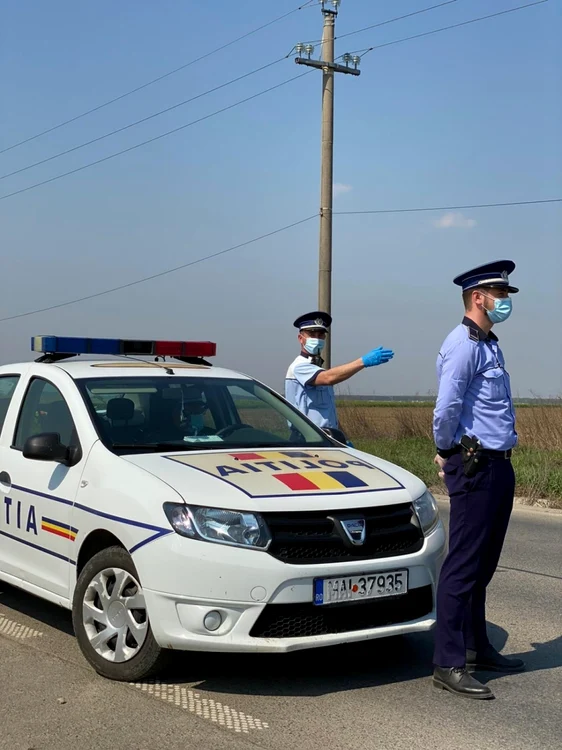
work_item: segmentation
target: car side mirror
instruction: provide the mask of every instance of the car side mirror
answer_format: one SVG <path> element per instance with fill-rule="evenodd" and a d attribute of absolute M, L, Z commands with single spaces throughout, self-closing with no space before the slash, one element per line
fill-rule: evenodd
<path fill-rule="evenodd" d="M 23 457 L 33 460 L 57 462 L 67 466 L 71 466 L 79 462 L 80 456 L 80 450 L 75 448 L 70 448 L 62 444 L 58 433 L 42 433 L 29 437 L 26 441 L 23 448 Z"/>
<path fill-rule="evenodd" d="M 345 445 L 348 443 L 348 439 L 343 431 L 337 428 L 329 428 L 327 427 L 322 429 L 328 436 L 341 443 Z"/>

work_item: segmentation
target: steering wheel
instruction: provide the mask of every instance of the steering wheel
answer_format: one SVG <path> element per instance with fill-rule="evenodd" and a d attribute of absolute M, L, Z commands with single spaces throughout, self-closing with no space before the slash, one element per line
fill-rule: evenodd
<path fill-rule="evenodd" d="M 252 426 L 244 423 L 238 423 L 229 425 L 217 431 L 216 435 L 220 437 L 225 437 L 229 435 L 238 430 L 246 428 L 254 429 Z"/>

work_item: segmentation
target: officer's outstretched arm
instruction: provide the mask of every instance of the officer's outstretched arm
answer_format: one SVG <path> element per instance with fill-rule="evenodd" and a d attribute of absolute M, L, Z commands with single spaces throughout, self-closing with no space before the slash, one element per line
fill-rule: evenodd
<path fill-rule="evenodd" d="M 317 375 L 313 383 L 315 386 L 334 385 L 345 381 L 360 371 L 365 367 L 361 358 L 355 361 L 326 370 L 321 370 Z"/>
<path fill-rule="evenodd" d="M 320 371 L 314 380 L 314 385 L 335 385 L 348 379 L 363 369 L 383 364 L 391 360 L 394 355 L 393 351 L 382 347 L 378 347 L 362 357 L 349 363 L 325 370 Z"/>

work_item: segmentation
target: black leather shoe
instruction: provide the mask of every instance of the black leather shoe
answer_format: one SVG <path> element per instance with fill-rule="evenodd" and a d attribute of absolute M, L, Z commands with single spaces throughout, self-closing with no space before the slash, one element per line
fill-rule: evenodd
<path fill-rule="evenodd" d="M 525 664 L 521 659 L 504 657 L 489 643 L 482 653 L 471 650 L 467 650 L 466 655 L 467 668 L 470 670 L 483 670 L 503 672 L 519 672 L 525 670 Z"/>
<path fill-rule="evenodd" d="M 491 690 L 488 686 L 484 685 L 470 675 L 465 667 L 446 668 L 440 667 L 435 667 L 433 677 L 433 686 L 437 689 L 446 690 L 461 697 L 476 699 L 492 699 L 495 697 Z"/>

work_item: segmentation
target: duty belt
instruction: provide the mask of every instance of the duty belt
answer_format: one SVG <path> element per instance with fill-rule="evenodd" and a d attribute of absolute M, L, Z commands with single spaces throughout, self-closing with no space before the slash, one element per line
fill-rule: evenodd
<path fill-rule="evenodd" d="M 512 455 L 512 449 L 501 451 L 485 449 L 478 450 L 479 455 L 486 457 L 493 458 L 506 459 L 510 459 Z M 462 449 L 460 445 L 456 445 L 451 451 L 451 455 L 453 455 L 461 452 Z"/>
<path fill-rule="evenodd" d="M 481 454 L 491 458 L 510 459 L 512 455 L 512 449 L 501 451 L 482 449 Z"/>

